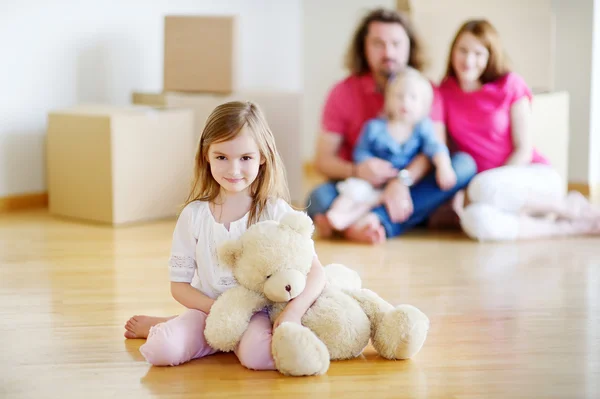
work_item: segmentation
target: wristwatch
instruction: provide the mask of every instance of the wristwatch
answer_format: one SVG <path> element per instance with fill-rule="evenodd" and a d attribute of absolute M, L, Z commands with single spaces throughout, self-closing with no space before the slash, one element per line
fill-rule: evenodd
<path fill-rule="evenodd" d="M 401 169 L 403 170 L 400 170 L 397 177 L 401 182 L 403 184 L 408 187 L 410 187 L 413 185 L 414 181 L 411 176 L 410 172 L 406 169 Z"/>

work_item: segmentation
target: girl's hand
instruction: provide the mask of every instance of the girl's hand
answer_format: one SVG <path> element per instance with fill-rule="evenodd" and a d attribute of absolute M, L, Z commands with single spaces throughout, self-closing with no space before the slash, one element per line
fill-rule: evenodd
<path fill-rule="evenodd" d="M 457 181 L 457 177 L 454 171 L 451 167 L 445 168 L 437 169 L 436 174 L 436 180 L 439 186 L 443 191 L 447 191 L 451 189 L 456 185 Z"/>
<path fill-rule="evenodd" d="M 301 319 L 303 315 L 288 304 L 280 314 L 275 321 L 273 325 L 273 332 L 282 322 L 291 322 L 301 324 Z"/>

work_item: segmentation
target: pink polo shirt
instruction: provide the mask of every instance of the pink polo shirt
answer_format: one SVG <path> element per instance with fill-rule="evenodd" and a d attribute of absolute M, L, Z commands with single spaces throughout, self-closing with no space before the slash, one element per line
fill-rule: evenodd
<path fill-rule="evenodd" d="M 339 156 L 351 162 L 353 149 L 365 123 L 369 120 L 380 116 L 383 110 L 384 100 L 383 93 L 379 92 L 372 74 L 368 73 L 363 75 L 350 75 L 336 84 L 330 91 L 326 101 L 322 115 L 322 129 L 326 132 L 342 135 L 342 143 L 339 152 Z M 443 115 L 443 109 L 440 96 L 436 87 L 432 84 L 434 91 L 434 100 L 430 116 L 433 121 L 442 121 Z"/>
<path fill-rule="evenodd" d="M 483 85 L 481 89 L 473 92 L 463 92 L 455 78 L 449 77 L 443 80 L 439 88 L 443 100 L 442 107 L 443 119 L 449 135 L 459 151 L 465 152 L 473 157 L 478 167 L 479 172 L 503 166 L 514 150 L 511 131 L 510 107 L 517 101 L 525 97 L 531 101 L 532 94 L 528 86 L 522 77 L 515 73 L 510 73 L 495 81 Z M 534 150 L 531 163 L 549 163 L 544 157 Z"/>

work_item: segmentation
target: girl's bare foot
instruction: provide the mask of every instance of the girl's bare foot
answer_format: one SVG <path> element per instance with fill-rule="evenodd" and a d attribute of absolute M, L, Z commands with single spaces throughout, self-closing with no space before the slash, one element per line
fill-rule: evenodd
<path fill-rule="evenodd" d="M 314 216 L 314 222 L 317 233 L 320 238 L 327 238 L 331 237 L 333 233 L 333 229 L 326 216 L 322 214 L 318 214 Z"/>
<path fill-rule="evenodd" d="M 344 231 L 344 236 L 351 241 L 373 244 L 380 244 L 386 241 L 386 233 L 384 227 L 382 226 L 378 216 L 373 213 L 369 213 L 354 224 Z"/>
<path fill-rule="evenodd" d="M 126 330 L 124 334 L 125 338 L 132 339 L 144 339 L 148 337 L 149 332 L 150 328 L 160 323 L 167 321 L 177 316 L 165 317 L 156 317 L 141 315 L 137 315 L 130 318 L 127 322 L 125 326 Z"/>

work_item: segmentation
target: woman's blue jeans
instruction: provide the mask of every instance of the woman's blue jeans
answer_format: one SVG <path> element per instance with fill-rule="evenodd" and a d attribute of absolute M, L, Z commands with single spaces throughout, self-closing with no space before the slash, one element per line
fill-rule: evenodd
<path fill-rule="evenodd" d="M 409 219 L 401 223 L 392 222 L 384 205 L 379 206 L 372 211 L 378 216 L 385 229 L 387 238 L 399 236 L 414 227 L 426 221 L 436 209 L 448 201 L 459 191 L 466 187 L 477 172 L 477 167 L 472 157 L 466 153 L 458 152 L 451 156 L 452 165 L 457 177 L 457 184 L 450 191 L 443 191 L 437 184 L 435 177 L 435 172 L 431 172 L 410 189 L 414 210 Z M 337 196 L 336 181 L 330 181 L 316 187 L 309 196 L 307 203 L 307 214 L 312 218 L 318 214 L 324 214 L 330 207 Z"/>

